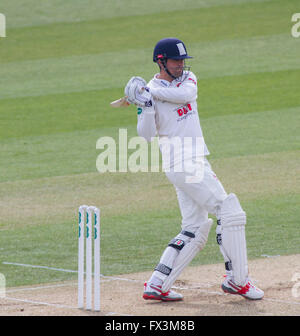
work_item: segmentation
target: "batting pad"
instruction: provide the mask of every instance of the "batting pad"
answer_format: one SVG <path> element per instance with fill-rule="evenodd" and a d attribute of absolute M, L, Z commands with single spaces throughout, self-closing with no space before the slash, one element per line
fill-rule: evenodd
<path fill-rule="evenodd" d="M 248 274 L 247 251 L 245 234 L 246 214 L 243 210 L 235 194 L 229 194 L 222 204 L 220 216 L 221 220 L 222 236 L 221 246 L 231 262 L 234 282 L 239 285 L 244 285 Z"/>
<path fill-rule="evenodd" d="M 213 220 L 209 218 L 205 226 L 198 229 L 195 234 L 195 238 L 191 239 L 190 242 L 185 245 L 180 252 L 174 262 L 172 270 L 169 276 L 167 277 L 162 286 L 162 291 L 167 292 L 171 287 L 177 278 L 183 270 L 192 260 L 200 250 L 202 250 L 206 243 L 213 221 Z"/>

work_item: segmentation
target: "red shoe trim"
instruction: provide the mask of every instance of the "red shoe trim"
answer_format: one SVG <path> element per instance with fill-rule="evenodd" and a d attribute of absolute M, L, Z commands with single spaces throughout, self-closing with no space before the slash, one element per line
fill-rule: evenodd
<path fill-rule="evenodd" d="M 145 300 L 156 300 L 160 301 L 162 299 L 158 296 L 144 294 L 143 297 Z"/>
<path fill-rule="evenodd" d="M 157 291 L 159 291 L 163 296 L 164 292 L 163 294 L 160 288 L 162 287 L 161 286 L 157 286 L 153 287 L 151 284 L 150 287 L 151 288 Z"/>
<path fill-rule="evenodd" d="M 250 286 L 248 282 L 245 286 L 240 289 L 239 293 L 242 294 L 246 294 L 249 290 Z"/>
<path fill-rule="evenodd" d="M 163 296 L 167 296 L 168 295 L 170 291 L 163 293 L 161 292 L 162 297 Z"/>
<path fill-rule="evenodd" d="M 243 287 L 236 285 L 231 281 L 229 281 L 229 284 L 240 294 L 246 294 L 248 291 L 250 287 L 250 283 L 249 282 L 244 286 Z"/>

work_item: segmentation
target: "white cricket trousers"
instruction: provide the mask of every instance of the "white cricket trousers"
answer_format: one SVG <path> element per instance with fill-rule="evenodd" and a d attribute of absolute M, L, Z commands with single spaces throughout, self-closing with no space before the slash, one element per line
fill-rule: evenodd
<path fill-rule="evenodd" d="M 204 163 L 202 160 L 202 165 L 193 165 L 193 168 L 188 170 L 190 172 L 174 172 L 176 171 L 165 172 L 167 177 L 174 186 L 176 190 L 178 200 L 182 218 L 182 230 L 183 230 L 195 233 L 197 229 L 203 225 L 207 226 L 208 214 L 217 215 L 218 210 L 223 201 L 228 196 L 224 188 L 214 172 L 212 170 L 211 166 L 205 156 L 204 158 Z M 194 183 L 186 183 L 191 176 L 200 176 L 200 179 Z"/>

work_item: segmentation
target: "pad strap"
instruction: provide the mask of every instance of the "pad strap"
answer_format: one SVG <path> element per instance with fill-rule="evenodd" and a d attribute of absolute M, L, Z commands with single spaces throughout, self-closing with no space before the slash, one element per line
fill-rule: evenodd
<path fill-rule="evenodd" d="M 195 234 L 191 232 L 183 230 L 182 229 L 181 234 L 186 236 L 190 238 L 195 238 Z"/>
<path fill-rule="evenodd" d="M 168 245 L 169 246 L 174 248 L 178 250 L 180 250 L 184 247 L 185 243 L 184 241 L 180 239 L 175 238 L 173 239 L 172 239 Z"/>
<path fill-rule="evenodd" d="M 169 267 L 161 263 L 158 263 L 155 269 L 155 271 L 158 271 L 166 275 L 168 275 L 171 273 L 172 269 Z"/>

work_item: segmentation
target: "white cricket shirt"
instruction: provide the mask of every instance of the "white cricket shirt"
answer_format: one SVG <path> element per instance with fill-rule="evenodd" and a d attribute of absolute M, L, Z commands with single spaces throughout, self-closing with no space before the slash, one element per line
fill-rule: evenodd
<path fill-rule="evenodd" d="M 175 80 L 171 82 L 157 78 L 158 74 L 147 84 L 154 99 L 154 106 L 141 108 L 138 109 L 138 118 L 137 129 L 138 135 L 144 137 L 148 142 L 152 141 L 154 137 L 158 136 L 160 148 L 162 154 L 163 166 L 164 170 L 181 164 L 187 160 L 196 159 L 210 154 L 204 141 L 197 108 L 197 80 L 195 75 L 190 71 L 187 77 L 182 83 Z"/>

